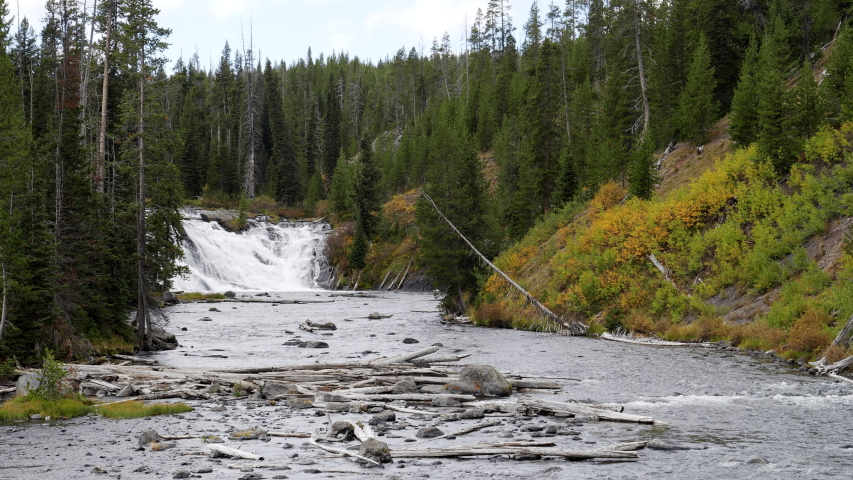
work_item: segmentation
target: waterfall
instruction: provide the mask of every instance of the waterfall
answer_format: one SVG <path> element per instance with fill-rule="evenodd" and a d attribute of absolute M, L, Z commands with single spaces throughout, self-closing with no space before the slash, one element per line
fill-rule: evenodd
<path fill-rule="evenodd" d="M 329 268 L 323 253 L 325 238 L 332 229 L 327 223 L 283 222 L 277 224 L 249 220 L 247 229 L 238 233 L 227 232 L 218 223 L 186 218 L 182 223 L 186 233 L 183 243 L 185 257 L 182 263 L 190 269 L 189 277 L 173 279 L 174 291 L 203 292 L 246 291 L 272 291 L 276 292 L 303 291 L 318 288 L 329 274 Z"/>

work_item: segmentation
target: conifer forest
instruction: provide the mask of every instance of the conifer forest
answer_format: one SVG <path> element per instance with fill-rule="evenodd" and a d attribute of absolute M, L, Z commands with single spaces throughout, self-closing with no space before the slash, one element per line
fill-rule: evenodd
<path fill-rule="evenodd" d="M 170 26 L 160 24 L 152 0 L 45 0 L 43 18 L 15 18 L 10 0 L 0 0 L 0 265 L 2 296 L 0 359 L 35 364 L 47 350 L 62 358 L 81 357 L 98 350 L 148 348 L 162 294 L 181 273 L 181 207 L 191 204 L 261 212 L 263 205 L 285 218 L 324 218 L 348 233 L 330 261 L 350 282 L 393 245 L 417 244 L 417 256 L 402 255 L 443 292 L 445 308 L 493 326 L 515 326 L 512 312 L 526 308 L 504 299 L 500 283 L 416 191 L 422 188 L 469 240 L 560 315 L 602 319 L 604 327 L 666 332 L 677 317 L 706 318 L 701 302 L 731 285 L 759 293 L 802 279 L 813 270 L 796 252 L 806 239 L 850 211 L 850 168 L 827 174 L 846 165 L 853 119 L 853 3 L 846 0 L 561 0 L 535 2 L 530 11 L 515 11 L 510 0 L 487 0 L 467 24 L 463 47 L 447 33 L 422 45 L 389 45 L 386 58 L 366 63 L 354 52 L 307 52 L 299 59 L 266 58 L 250 36 L 222 41 L 221 57 L 206 65 L 196 56 L 165 58 Z M 651 214 L 661 197 L 659 159 L 679 143 L 695 148 L 726 135 L 739 166 L 717 167 L 723 193 L 747 184 L 752 191 L 809 196 L 819 212 L 788 225 L 769 212 L 785 200 L 763 202 L 744 193 L 681 195 L 681 209 L 697 208 L 666 225 L 666 240 L 654 230 L 663 222 Z M 721 233 L 736 213 L 761 210 L 769 220 L 742 219 L 738 253 L 724 253 L 725 240 L 690 240 L 719 220 Z M 756 262 L 752 278 L 737 266 L 724 271 L 725 255 L 746 259 L 762 245 L 762 226 L 781 232 L 765 245 L 772 264 L 792 255 L 791 268 Z M 770 328 L 794 329 L 807 310 L 853 312 L 847 300 L 816 302 L 791 313 L 770 313 Z M 657 241 L 606 255 L 603 241 L 636 231 L 635 238 Z M 544 264 L 571 250 L 544 280 L 522 267 L 533 257 Z M 408 223 L 388 213 L 395 200 L 407 202 Z M 665 280 L 646 258 L 650 254 L 672 270 Z M 613 230 L 594 230 L 614 205 Z M 570 226 L 587 209 L 598 214 L 582 226 Z M 648 294 L 631 279 L 648 278 L 657 289 Z M 361 280 L 376 288 L 385 270 Z M 559 247 L 546 247 L 558 230 Z M 821 329 L 829 331 L 836 325 L 824 318 Z M 781 230 L 804 232 L 790 239 Z"/>

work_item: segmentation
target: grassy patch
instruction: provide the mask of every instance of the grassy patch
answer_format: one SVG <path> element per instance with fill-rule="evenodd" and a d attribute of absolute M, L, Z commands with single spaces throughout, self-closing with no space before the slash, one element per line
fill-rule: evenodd
<path fill-rule="evenodd" d="M 35 414 L 39 414 L 43 417 L 49 417 L 57 419 L 68 419 L 82 416 L 91 413 L 96 413 L 108 418 L 117 419 L 137 418 L 169 414 L 183 413 L 193 411 L 192 407 L 182 403 L 174 404 L 158 404 L 146 405 L 141 401 L 133 401 L 114 404 L 98 407 L 89 400 L 77 397 L 68 397 L 51 400 L 33 398 L 17 397 L 4 403 L 0 409 L 0 421 L 24 420 Z"/>
<path fill-rule="evenodd" d="M 152 416 L 173 414 L 189 412 L 193 410 L 193 408 L 183 403 L 173 404 L 158 404 L 146 405 L 141 401 L 131 401 L 127 402 L 119 403 L 104 406 L 94 409 L 103 416 L 114 419 L 138 418 Z"/>
<path fill-rule="evenodd" d="M 25 419 L 34 414 L 39 414 L 43 417 L 62 418 L 68 419 L 85 415 L 93 411 L 90 402 L 76 398 L 63 398 L 52 400 L 18 397 L 4 403 L 0 409 L 0 421 L 20 420 Z"/>
<path fill-rule="evenodd" d="M 209 294 L 203 294 L 199 292 L 188 292 L 176 296 L 181 301 L 193 301 L 216 300 L 221 300 L 226 298 L 224 294 L 217 293 Z"/>

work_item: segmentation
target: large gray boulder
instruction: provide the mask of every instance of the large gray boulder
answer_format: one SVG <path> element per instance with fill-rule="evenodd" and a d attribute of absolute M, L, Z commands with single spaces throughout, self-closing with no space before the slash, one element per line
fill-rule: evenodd
<path fill-rule="evenodd" d="M 26 396 L 30 391 L 38 388 L 41 384 L 41 372 L 36 372 L 34 373 L 26 373 L 18 378 L 16 386 L 16 395 L 21 396 Z"/>
<path fill-rule="evenodd" d="M 457 381 L 449 383 L 445 386 L 445 390 L 452 393 L 466 394 L 482 396 L 495 396 L 499 397 L 508 396 L 512 393 L 512 386 L 500 372 L 490 366 L 469 366 L 462 370 Z"/>

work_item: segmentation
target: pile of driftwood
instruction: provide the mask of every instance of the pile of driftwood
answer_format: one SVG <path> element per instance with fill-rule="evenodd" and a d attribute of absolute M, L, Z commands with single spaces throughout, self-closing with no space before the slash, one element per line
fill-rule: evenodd
<path fill-rule="evenodd" d="M 562 387 L 554 379 L 503 374 L 490 367 L 460 365 L 455 363 L 469 356 L 462 354 L 439 355 L 439 347 L 435 346 L 402 355 L 342 363 L 321 363 L 263 368 L 221 370 L 177 369 L 153 365 L 77 365 L 72 367 L 73 378 L 83 393 L 104 397 L 129 395 L 119 401 L 175 398 L 216 401 L 243 399 L 261 400 L 291 407 L 292 411 L 313 409 L 326 413 L 329 423 L 325 431 L 303 432 L 251 432 L 260 435 L 308 438 L 312 445 L 333 454 L 352 457 L 363 463 L 378 465 L 393 458 L 448 457 L 508 455 L 520 459 L 548 456 L 576 459 L 636 459 L 636 451 L 646 445 L 643 441 L 585 449 L 565 448 L 545 439 L 454 445 L 442 444 L 442 448 L 391 448 L 377 438 L 370 426 L 362 422 L 346 421 L 332 422 L 330 415 L 372 413 L 376 416 L 401 414 L 431 418 L 476 420 L 480 422 L 450 433 L 431 434 L 419 431 L 418 437 L 453 439 L 485 428 L 498 426 L 508 419 L 545 415 L 580 418 L 590 421 L 612 421 L 655 425 L 662 423 L 650 417 L 626 414 L 620 406 L 546 400 L 526 394 L 553 393 Z M 261 460 L 259 455 L 212 443 L 207 452 L 194 452 Z M 327 445 L 354 437 L 362 442 L 358 453 Z"/>

